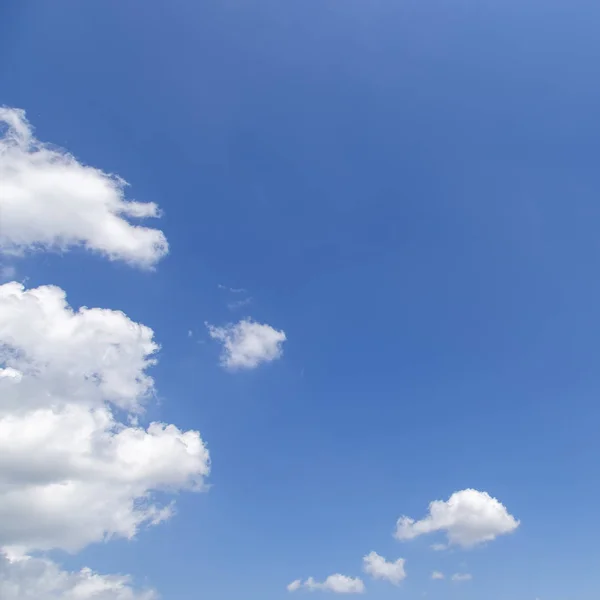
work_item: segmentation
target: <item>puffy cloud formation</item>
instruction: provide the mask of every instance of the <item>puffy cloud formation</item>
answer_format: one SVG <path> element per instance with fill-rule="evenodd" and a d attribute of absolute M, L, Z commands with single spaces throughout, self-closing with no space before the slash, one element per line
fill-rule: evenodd
<path fill-rule="evenodd" d="M 224 327 L 217 327 L 207 324 L 210 337 L 222 343 L 223 347 L 221 358 L 221 364 L 225 367 L 232 369 L 254 369 L 262 363 L 274 361 L 282 356 L 283 350 L 282 346 L 286 339 L 285 333 L 275 329 L 269 325 L 255 322 L 249 319 L 244 319 L 235 324 L 230 324 Z"/>
<path fill-rule="evenodd" d="M 472 575 L 470 574 L 464 574 L 458 573 L 453 575 L 452 574 L 451 580 L 455 582 L 463 582 L 472 580 Z"/>
<path fill-rule="evenodd" d="M 146 428 L 117 420 L 115 409 L 141 411 L 145 400 L 153 394 L 153 382 L 146 372 L 157 349 L 152 330 L 134 322 L 121 312 L 86 308 L 74 312 L 67 304 L 64 291 L 49 285 L 29 290 L 14 282 L 0 286 L 0 548 L 23 552 L 56 548 L 74 552 L 90 543 L 114 537 L 131 538 L 144 524 L 155 524 L 171 516 L 172 506 L 156 501 L 155 492 L 202 489 L 210 468 L 209 453 L 197 431 L 182 431 L 173 425 L 153 422 Z"/>
<path fill-rule="evenodd" d="M 433 571 L 431 575 L 431 579 L 436 580 L 441 580 L 445 578 L 444 574 L 438 571 Z"/>
<path fill-rule="evenodd" d="M 18 254 L 32 249 L 63 250 L 77 245 L 100 253 L 112 260 L 118 259 L 144 267 L 151 267 L 168 252 L 168 244 L 162 231 L 131 224 L 126 218 L 159 217 L 159 210 L 155 204 L 125 200 L 124 191 L 127 184 L 122 179 L 81 163 L 65 151 L 45 145 L 36 139 L 23 110 L 0 108 L 0 212 L 3 216 L 0 231 L 0 251 Z"/>
<path fill-rule="evenodd" d="M 405 560 L 400 558 L 393 562 L 389 562 L 374 551 L 363 557 L 363 567 L 365 572 L 377 579 L 384 579 L 396 585 L 406 578 L 406 573 L 404 568 Z"/>
<path fill-rule="evenodd" d="M 515 519 L 497 499 L 491 497 L 488 493 L 471 489 L 467 489 L 453 493 L 447 501 L 432 501 L 429 506 L 429 514 L 421 520 L 417 521 L 408 517 L 404 516 L 398 520 L 395 535 L 398 540 L 410 540 L 422 535 L 438 531 L 446 531 L 449 544 L 465 547 L 471 547 L 485 542 L 494 540 L 497 536 L 513 532 L 519 525 L 519 521 Z"/>
<path fill-rule="evenodd" d="M 359 578 L 353 578 L 339 574 L 335 574 L 327 577 L 324 582 L 317 582 L 310 576 L 306 581 L 296 580 L 291 583 L 287 586 L 288 591 L 292 592 L 304 588 L 310 591 L 315 591 L 320 590 L 343 594 L 362 593 L 366 590 L 363 581 Z"/>
<path fill-rule="evenodd" d="M 107 576 L 98 574 L 86 568 L 76 572 L 69 572 L 62 570 L 53 562 L 45 559 L 28 557 L 13 560 L 0 552 L 0 599 L 5 600 L 157 600 L 158 597 L 153 590 L 137 591 L 131 587 L 129 579 L 124 576 Z"/>

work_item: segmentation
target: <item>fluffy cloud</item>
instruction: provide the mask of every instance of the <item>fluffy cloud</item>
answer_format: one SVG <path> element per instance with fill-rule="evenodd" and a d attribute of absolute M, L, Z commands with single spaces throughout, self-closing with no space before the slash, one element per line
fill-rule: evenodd
<path fill-rule="evenodd" d="M 374 552 L 371 552 L 363 558 L 363 567 L 365 572 L 377 579 L 385 579 L 397 586 L 402 580 L 406 578 L 406 573 L 404 568 L 405 560 L 400 558 L 393 562 L 389 562 L 383 557 Z"/>
<path fill-rule="evenodd" d="M 285 332 L 277 330 L 270 326 L 247 319 L 240 321 L 236 324 L 230 324 L 224 327 L 217 327 L 207 324 L 210 337 L 222 343 L 223 347 L 221 358 L 221 364 L 225 367 L 232 369 L 250 369 L 255 368 L 262 363 L 273 361 L 281 357 L 283 350 L 282 346 L 286 339 Z"/>
<path fill-rule="evenodd" d="M 440 580 L 444 579 L 444 574 L 438 571 L 434 571 L 431 575 L 431 579 L 436 580 Z"/>
<path fill-rule="evenodd" d="M 46 286 L 26 291 L 22 284 L 13 282 L 0 286 L 0 359 L 4 365 L 17 370 L 27 376 L 21 386 L 4 390 L 0 410 L 16 411 L 74 402 L 96 408 L 106 401 L 126 410 L 138 410 L 141 404 L 153 391 L 153 381 L 145 370 L 155 362 L 154 354 L 158 349 L 151 329 L 131 321 L 123 312 L 93 308 L 84 308 L 75 312 L 67 305 L 65 293 L 57 287 Z"/>
<path fill-rule="evenodd" d="M 453 575 L 452 574 L 451 580 L 455 582 L 463 582 L 472 580 L 472 575 L 470 574 L 464 574 L 458 573 Z"/>
<path fill-rule="evenodd" d="M 62 570 L 53 562 L 45 559 L 26 557 L 18 559 L 11 559 L 0 553 L 0 599 L 5 600 L 157 600 L 157 596 L 152 590 L 137 591 L 131 587 L 129 579 L 123 576 L 109 576 L 97 574 L 89 569 L 83 569 L 77 572 L 69 572 Z"/>
<path fill-rule="evenodd" d="M 209 454 L 198 432 L 182 431 L 173 425 L 153 422 L 145 428 L 135 424 L 136 418 L 124 423 L 116 417 L 117 409 L 141 411 L 145 400 L 153 395 L 153 382 L 146 372 L 157 349 L 152 330 L 134 322 L 121 312 L 97 309 L 71 310 L 61 289 L 49 286 L 27 290 L 19 283 L 0 285 L 0 548 L 23 552 L 56 548 L 75 551 L 90 543 L 114 537 L 131 538 L 144 524 L 157 524 L 172 514 L 171 504 L 157 501 L 156 492 L 202 489 L 210 468 Z"/>
<path fill-rule="evenodd" d="M 168 252 L 168 244 L 162 231 L 131 224 L 126 218 L 143 218 L 160 216 L 156 204 L 124 200 L 126 183 L 120 178 L 82 164 L 65 151 L 45 145 L 36 139 L 23 111 L 0 107 L 0 211 L 2 215 L 2 226 L 0 230 L 0 251 L 18 254 L 31 249 L 62 250 L 75 246 L 81 246 L 100 253 L 113 260 L 118 259 L 149 268 Z"/>
<path fill-rule="evenodd" d="M 288 591 L 296 591 L 303 587 L 310 591 L 315 591 L 320 590 L 343 594 L 362 593 L 366 590 L 363 581 L 359 578 L 354 578 L 338 574 L 328 576 L 324 582 L 317 582 L 311 577 L 302 583 L 301 580 L 296 580 L 287 586 Z"/>
<path fill-rule="evenodd" d="M 519 521 L 515 519 L 497 499 L 491 497 L 488 493 L 471 489 L 467 489 L 453 493 L 447 501 L 434 501 L 430 503 L 428 516 L 419 521 L 403 516 L 398 520 L 395 535 L 399 540 L 409 540 L 425 534 L 440 531 L 446 531 L 449 544 L 465 547 L 471 547 L 481 543 L 494 540 L 497 536 L 513 532 L 519 525 Z"/>

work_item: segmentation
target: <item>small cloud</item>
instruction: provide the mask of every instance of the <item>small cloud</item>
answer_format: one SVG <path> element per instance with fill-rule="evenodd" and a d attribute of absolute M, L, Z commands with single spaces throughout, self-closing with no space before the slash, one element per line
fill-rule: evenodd
<path fill-rule="evenodd" d="M 473 578 L 471 574 L 467 574 L 457 573 L 453 575 L 452 574 L 451 580 L 454 582 L 462 582 L 469 581 Z"/>
<path fill-rule="evenodd" d="M 447 549 L 447 545 L 445 544 L 438 543 L 431 545 L 431 549 L 435 551 L 443 551 Z"/>
<path fill-rule="evenodd" d="M 456 545 L 466 548 L 494 540 L 498 536 L 513 532 L 521 523 L 510 514 L 504 505 L 487 493 L 472 489 L 465 489 L 452 494 L 447 501 L 436 500 L 430 503 L 428 514 L 422 519 L 417 521 L 404 515 L 398 519 L 395 537 L 404 541 L 413 539 L 422 535 L 445 530 L 448 540 L 448 545 Z"/>
<path fill-rule="evenodd" d="M 243 299 L 235 301 L 229 302 L 227 305 L 230 310 L 235 310 L 243 307 L 249 305 L 252 301 L 252 297 L 248 297 Z"/>
<path fill-rule="evenodd" d="M 222 366 L 231 369 L 254 369 L 262 363 L 271 362 L 281 357 L 283 353 L 283 344 L 286 340 L 286 335 L 284 331 L 277 330 L 267 324 L 262 324 L 248 319 L 244 319 L 235 324 L 229 324 L 223 327 L 217 327 L 206 323 L 211 338 L 222 343 L 223 347 L 220 361 Z"/>
<path fill-rule="evenodd" d="M 441 580 L 445 578 L 444 574 L 438 571 L 433 571 L 431 575 L 431 579 L 436 580 Z"/>
<path fill-rule="evenodd" d="M 220 284 L 218 284 L 218 288 L 225 291 L 236 294 L 245 293 L 246 293 L 246 289 L 242 288 L 234 288 L 230 287 Z"/>
<path fill-rule="evenodd" d="M 363 581 L 359 578 L 354 578 L 338 574 L 328 576 L 324 582 L 317 582 L 311 576 L 303 582 L 300 580 L 295 580 L 287 586 L 288 591 L 293 592 L 297 591 L 302 587 L 310 591 L 320 590 L 343 594 L 351 594 L 362 593 L 366 590 Z"/>
<path fill-rule="evenodd" d="M 373 551 L 363 557 L 363 567 L 364 571 L 376 579 L 384 579 L 396 585 L 406 578 L 406 573 L 404 567 L 405 559 L 400 558 L 393 562 L 389 562 L 383 557 Z"/>
<path fill-rule="evenodd" d="M 188 333 L 187 334 L 189 338 L 193 337 L 193 332 L 192 330 L 188 330 Z"/>

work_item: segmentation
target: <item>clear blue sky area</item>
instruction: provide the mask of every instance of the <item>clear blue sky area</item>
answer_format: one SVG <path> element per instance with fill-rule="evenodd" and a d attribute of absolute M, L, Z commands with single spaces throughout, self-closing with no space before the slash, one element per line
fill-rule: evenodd
<path fill-rule="evenodd" d="M 131 574 L 138 584 L 156 587 L 164 600 L 282 600 L 290 581 L 339 573 L 362 577 L 373 600 L 597 600 L 600 593 L 600 552 L 598 544 L 600 342 L 600 77 L 600 4 L 591 1 L 443 0 L 3 0 L 0 4 L 0 104 L 25 109 L 39 139 L 64 147 L 81 161 L 129 181 L 128 197 L 159 204 L 164 214 L 156 223 L 169 239 L 171 253 L 149 273 L 81 251 L 32 255 L 18 263 L 30 286 L 53 283 L 67 290 L 70 304 L 118 309 L 153 328 L 162 351 L 153 373 L 159 395 L 146 417 L 200 430 L 213 459 L 209 493 L 177 495 L 177 514 L 166 523 L 140 531 L 135 540 L 93 544 L 77 554 L 52 553 L 64 568 Z M 401 542 L 392 537 L 398 516 L 425 517 L 429 503 L 470 487 L 495 496 L 520 523 L 516 531 L 471 549 L 431 550 L 443 532 Z M 255 369 L 232 372 L 219 366 L 219 347 L 209 338 L 204 322 L 223 324 L 247 316 L 286 332 L 283 357 Z M 406 579 L 397 587 L 362 573 L 362 556 L 373 550 L 389 559 L 406 558 Z M 472 573 L 472 581 L 450 582 L 451 573 Z M 444 581 L 430 580 L 434 569 L 447 574 Z M 229 306 L 241 297 L 252 298 L 242 308 Z M 219 286 L 248 290 L 242 296 Z"/>

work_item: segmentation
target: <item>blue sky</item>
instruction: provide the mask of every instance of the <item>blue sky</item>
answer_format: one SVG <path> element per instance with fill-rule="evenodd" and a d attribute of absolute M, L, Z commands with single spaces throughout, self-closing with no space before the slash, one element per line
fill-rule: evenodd
<path fill-rule="evenodd" d="M 165 233 L 170 251 L 149 270 L 69 245 L 69 252 L 29 252 L 1 260 L 29 288 L 52 284 L 65 290 L 70 305 L 114 309 L 151 328 L 161 348 L 151 372 L 157 389 L 140 421 L 173 423 L 183 430 L 199 430 L 213 460 L 206 493 L 177 492 L 175 515 L 157 526 L 141 527 L 134 538 L 87 543 L 76 552 L 33 546 L 69 572 L 88 566 L 100 573 L 131 574 L 137 588 L 152 587 L 166 600 L 206 598 L 277 600 L 288 596 L 288 583 L 335 574 L 362 578 L 369 597 L 444 600 L 592 600 L 600 590 L 597 538 L 598 388 L 600 217 L 598 168 L 600 84 L 597 77 L 599 7 L 594 2 L 383 1 L 229 1 L 4 0 L 0 8 L 0 105 L 25 110 L 37 138 L 65 149 L 82 163 L 127 180 L 126 198 L 160 206 L 162 217 L 144 223 Z M 443 531 L 402 541 L 392 537 L 399 516 L 426 517 L 429 503 L 470 488 L 491 494 L 521 523 L 511 532 L 471 548 L 430 549 L 446 539 Z M 270 358 L 252 368 L 227 369 L 205 323 L 222 329 L 247 317 L 285 335 Z M 363 557 L 373 550 L 390 561 L 405 558 L 406 578 L 397 586 L 363 572 Z M 334 594 L 300 588 L 290 597 Z M 454 573 L 471 573 L 472 581 L 450 582 Z M 431 580 L 432 571 L 444 572 L 445 580 Z"/>

